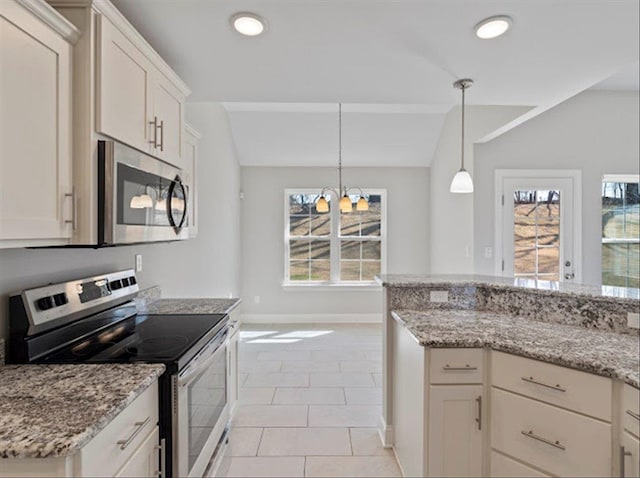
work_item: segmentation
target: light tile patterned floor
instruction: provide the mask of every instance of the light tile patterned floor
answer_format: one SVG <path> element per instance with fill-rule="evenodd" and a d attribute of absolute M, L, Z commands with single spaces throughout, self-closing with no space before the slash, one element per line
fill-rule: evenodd
<path fill-rule="evenodd" d="M 239 406 L 232 424 L 229 449 L 230 461 L 227 477 L 319 477 L 323 476 L 384 477 L 401 476 L 393 452 L 382 447 L 376 428 L 381 414 L 382 392 L 381 386 L 382 358 L 381 326 L 373 324 L 321 324 L 317 325 L 243 325 L 240 333 L 239 362 L 241 387 Z"/>

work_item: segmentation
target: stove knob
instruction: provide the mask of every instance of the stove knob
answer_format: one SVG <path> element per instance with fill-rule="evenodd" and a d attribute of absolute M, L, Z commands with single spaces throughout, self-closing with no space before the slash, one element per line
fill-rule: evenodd
<path fill-rule="evenodd" d="M 122 287 L 128 287 L 129 285 L 129 279 L 127 278 L 123 278 L 121 279 Z"/>
<path fill-rule="evenodd" d="M 66 293 L 58 293 L 60 294 L 56 294 L 53 298 L 56 306 L 60 306 L 64 305 L 68 303 L 68 299 L 66 295 Z"/>
<path fill-rule="evenodd" d="M 111 290 L 117 290 L 121 288 L 122 286 L 122 284 L 120 280 L 114 280 L 110 282 L 110 286 Z"/>
<path fill-rule="evenodd" d="M 131 285 L 135 285 L 137 282 L 136 278 L 134 277 L 136 276 L 130 276 L 129 279 L 129 284 Z"/>
<path fill-rule="evenodd" d="M 54 307 L 54 302 L 52 296 L 49 296 L 38 299 L 37 304 L 38 308 L 43 311 L 48 310 Z"/>

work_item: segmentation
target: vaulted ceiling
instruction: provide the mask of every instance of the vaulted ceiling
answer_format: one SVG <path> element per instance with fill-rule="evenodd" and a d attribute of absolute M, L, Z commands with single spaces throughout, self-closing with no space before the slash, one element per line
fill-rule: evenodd
<path fill-rule="evenodd" d="M 223 101 L 229 112 L 240 161 L 244 164 L 281 165 L 327 165 L 335 163 L 336 102 L 345 102 L 344 136 L 357 156 L 370 159 L 371 165 L 429 165 L 445 115 L 461 98 L 451 85 L 456 78 L 471 77 L 476 82 L 467 95 L 468 104 L 532 106 L 535 112 L 543 111 L 621 71 L 632 78 L 606 87 L 624 89 L 637 84 L 637 63 L 639 55 L 639 2 L 635 0 L 524 0 L 516 1 L 470 0 L 113 0 L 118 8 L 193 89 L 190 101 Z M 232 30 L 228 19 L 239 10 L 260 14 L 267 22 L 266 33 L 256 38 L 243 37 Z M 479 40 L 472 29 L 480 20 L 500 13 L 513 17 L 512 29 L 497 40 Z"/>

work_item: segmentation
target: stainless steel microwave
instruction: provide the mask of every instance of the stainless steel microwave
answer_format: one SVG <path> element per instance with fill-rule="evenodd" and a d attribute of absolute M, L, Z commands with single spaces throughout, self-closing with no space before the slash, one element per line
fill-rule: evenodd
<path fill-rule="evenodd" d="M 98 146 L 98 246 L 183 240 L 188 238 L 188 189 L 181 179 L 182 170 L 151 156 L 114 141 L 105 141 L 99 140 Z"/>

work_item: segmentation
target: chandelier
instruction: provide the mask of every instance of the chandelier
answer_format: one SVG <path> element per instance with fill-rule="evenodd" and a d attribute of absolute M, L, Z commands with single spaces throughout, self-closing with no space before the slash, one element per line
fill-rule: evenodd
<path fill-rule="evenodd" d="M 326 186 L 322 188 L 320 196 L 316 202 L 316 212 L 323 213 L 329 212 L 329 203 L 324 194 L 331 191 L 340 199 L 339 204 L 339 208 L 342 213 L 353 212 L 353 205 L 349 196 L 349 191 L 355 190 L 359 192 L 360 196 L 356 204 L 356 211 L 368 211 L 369 205 L 364 196 L 362 189 L 356 187 L 348 188 L 342 184 L 342 106 L 340 102 L 338 105 L 338 124 L 339 128 L 338 141 L 339 145 L 338 150 L 338 160 L 339 186 L 337 190 L 335 188 Z"/>

